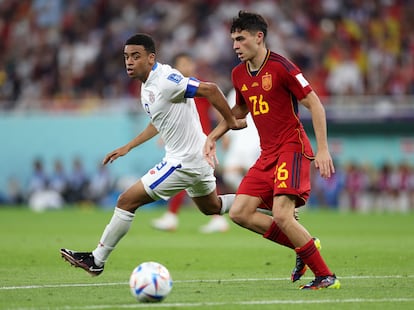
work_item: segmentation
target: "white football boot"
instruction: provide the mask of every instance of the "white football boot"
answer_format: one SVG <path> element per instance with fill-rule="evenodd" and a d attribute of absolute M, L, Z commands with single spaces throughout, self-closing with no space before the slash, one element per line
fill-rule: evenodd
<path fill-rule="evenodd" d="M 166 212 L 160 218 L 152 220 L 152 227 L 159 230 L 168 231 L 173 231 L 177 229 L 178 225 L 178 218 L 176 214 L 170 212 Z"/>

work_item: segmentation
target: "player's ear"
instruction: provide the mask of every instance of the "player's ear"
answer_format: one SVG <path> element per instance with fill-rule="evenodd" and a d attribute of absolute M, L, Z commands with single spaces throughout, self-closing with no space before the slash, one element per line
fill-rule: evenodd
<path fill-rule="evenodd" d="M 264 40 L 264 33 L 262 31 L 258 31 L 256 34 L 256 42 L 259 44 L 263 42 Z"/>
<path fill-rule="evenodd" d="M 150 64 L 154 64 L 155 62 L 155 57 L 156 59 L 155 55 L 156 57 L 155 53 L 149 53 L 148 55 L 148 59 L 150 63 Z"/>

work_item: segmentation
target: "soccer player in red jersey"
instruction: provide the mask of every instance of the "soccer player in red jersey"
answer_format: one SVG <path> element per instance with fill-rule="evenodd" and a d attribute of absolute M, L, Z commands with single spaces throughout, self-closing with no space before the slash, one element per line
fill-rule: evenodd
<path fill-rule="evenodd" d="M 234 50 L 241 62 L 232 70 L 232 79 L 236 94 L 236 104 L 232 111 L 236 118 L 243 118 L 250 112 L 258 131 L 262 151 L 258 160 L 250 169 L 240 184 L 235 200 L 228 214 L 235 223 L 257 233 L 270 240 L 295 250 L 300 261 L 303 261 L 304 270 L 293 270 L 299 273 L 298 277 L 292 278 L 293 282 L 302 276 L 308 265 L 315 275 L 315 279 L 299 288 L 304 289 L 339 288 L 340 282 L 328 267 L 309 233 L 294 217 L 295 209 L 305 204 L 310 194 L 310 171 L 312 160 L 322 177 L 328 178 L 335 172 L 333 162 L 328 148 L 325 110 L 317 95 L 296 65 L 284 57 L 267 49 L 265 42 L 267 31 L 267 24 L 263 17 L 257 14 L 241 11 L 231 24 L 231 35 Z M 206 141 L 204 152 L 206 158 L 213 167 L 217 161 L 216 154 L 216 142 L 228 129 L 225 122 L 221 122 L 209 135 Z M 317 145 L 317 151 L 315 155 L 299 117 L 298 107 L 299 103 L 310 109 Z M 273 217 L 257 211 L 257 208 L 266 208 L 272 211 Z"/>

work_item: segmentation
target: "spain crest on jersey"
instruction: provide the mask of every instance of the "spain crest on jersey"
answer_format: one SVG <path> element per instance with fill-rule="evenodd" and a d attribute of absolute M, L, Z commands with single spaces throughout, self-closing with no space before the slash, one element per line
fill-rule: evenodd
<path fill-rule="evenodd" d="M 267 73 L 266 74 L 262 76 L 262 87 L 265 91 L 269 91 L 272 87 L 272 75 Z"/>

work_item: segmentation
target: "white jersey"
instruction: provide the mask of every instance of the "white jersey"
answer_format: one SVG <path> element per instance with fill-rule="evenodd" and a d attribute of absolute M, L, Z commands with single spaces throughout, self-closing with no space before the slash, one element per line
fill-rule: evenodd
<path fill-rule="evenodd" d="M 156 63 L 150 73 L 146 82 L 142 84 L 141 91 L 141 102 L 144 109 L 151 119 L 152 124 L 155 126 L 164 142 L 166 151 L 165 160 L 172 162 L 187 163 L 191 164 L 194 160 L 203 158 L 202 150 L 206 137 L 202 130 L 198 113 L 193 98 L 199 86 L 199 81 L 192 77 L 184 77 L 180 72 L 166 64 Z"/>

